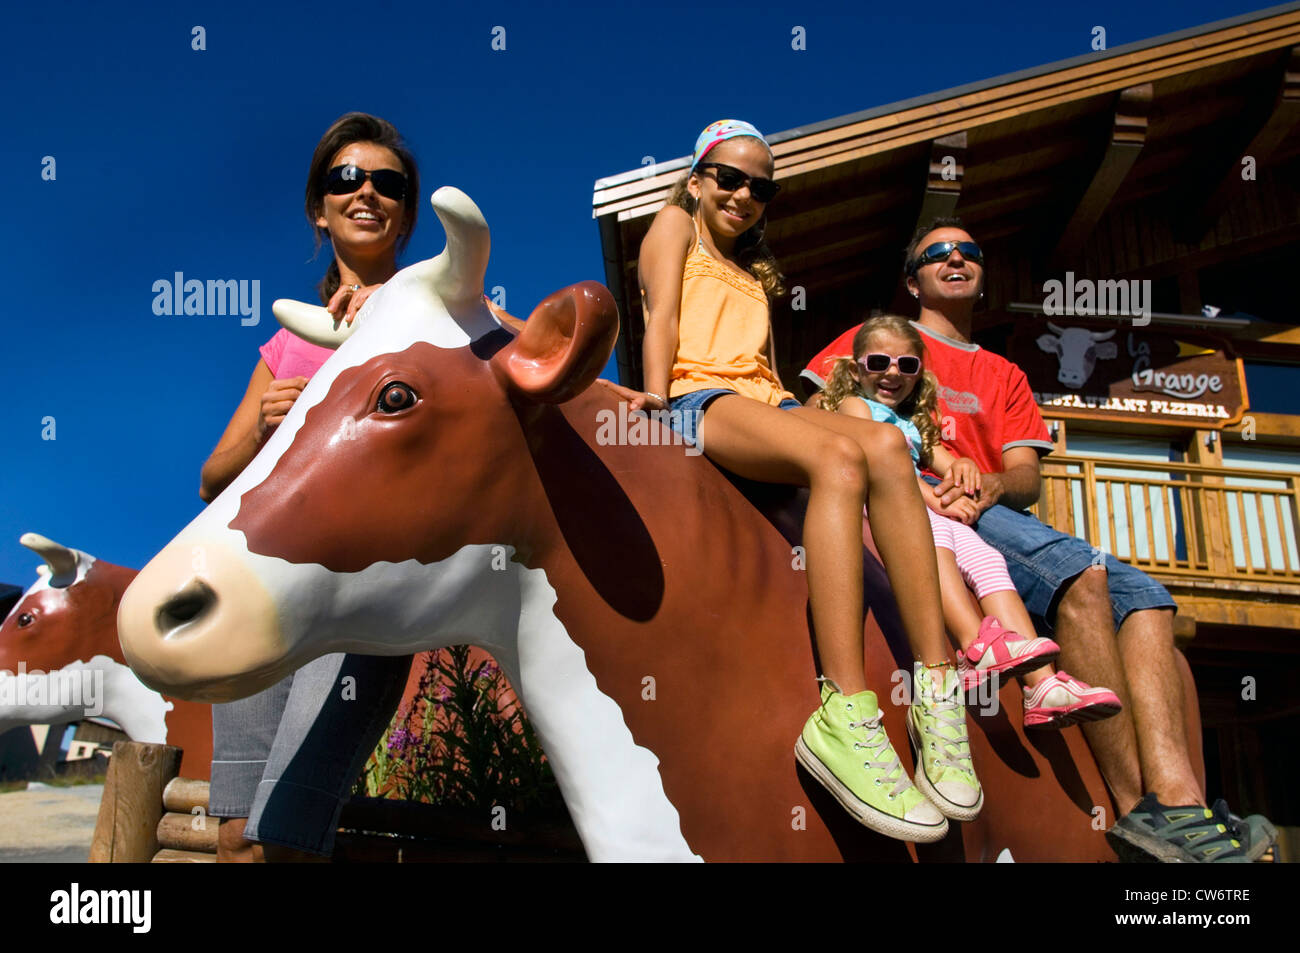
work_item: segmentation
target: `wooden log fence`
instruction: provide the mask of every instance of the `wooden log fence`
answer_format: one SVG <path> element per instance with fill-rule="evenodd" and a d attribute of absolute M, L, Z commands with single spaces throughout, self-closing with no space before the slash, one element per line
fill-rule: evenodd
<path fill-rule="evenodd" d="M 569 816 L 507 814 L 501 809 L 466 810 L 380 798 L 353 798 L 343 808 L 333 859 L 335 863 L 390 862 L 582 862 L 587 858 Z M 121 741 L 114 745 L 89 858 L 91 863 L 215 863 L 219 820 L 208 816 L 209 782 L 180 777 L 181 749 L 164 745 Z"/>

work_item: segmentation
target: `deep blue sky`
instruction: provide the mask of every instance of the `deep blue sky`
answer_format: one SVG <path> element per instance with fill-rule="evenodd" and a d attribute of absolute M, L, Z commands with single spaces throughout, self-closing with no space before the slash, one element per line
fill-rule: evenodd
<path fill-rule="evenodd" d="M 504 286 L 510 310 L 521 315 L 557 287 L 604 275 L 590 201 L 594 179 L 639 166 L 647 154 L 661 161 L 688 153 L 699 130 L 715 118 L 744 117 L 768 133 L 1090 52 L 1091 27 L 1103 25 L 1110 48 L 1262 8 L 1246 0 L 1100 0 L 1061 7 L 1044 2 L 836 4 L 855 12 L 821 12 L 809 3 L 577 4 L 427 4 L 317 2 L 292 6 L 222 2 L 203 4 L 23 3 L 6 11 L 6 48 L 0 71 L 8 111 L 0 151 L 7 179 L 4 254 L 4 367 L 0 427 L 0 581 L 29 586 L 37 559 L 16 542 L 29 529 L 118 564 L 140 567 L 200 510 L 198 473 L 244 390 L 261 345 L 277 329 L 268 306 L 276 296 L 309 299 L 329 260 L 327 248 L 313 263 L 311 234 L 302 213 L 303 178 L 315 141 L 336 116 L 356 108 L 393 120 L 414 147 L 425 185 L 420 222 L 404 262 L 437 254 L 444 238 L 426 196 L 440 184 L 456 184 L 480 203 L 494 234 L 487 284 Z M 152 283 L 178 271 L 190 278 L 261 280 L 261 325 L 244 328 L 237 317 L 154 316 Z M 807 28 L 807 51 L 790 49 L 794 25 Z M 206 51 L 191 50 L 191 27 L 206 28 Z M 506 27 L 506 51 L 491 50 L 492 28 Z M 57 179 L 41 180 L 42 157 L 55 157 Z M 44 417 L 55 417 L 56 440 L 42 440 Z"/>

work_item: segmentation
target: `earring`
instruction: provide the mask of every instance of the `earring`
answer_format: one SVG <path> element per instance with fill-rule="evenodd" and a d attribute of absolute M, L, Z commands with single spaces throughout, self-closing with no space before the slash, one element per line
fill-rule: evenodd
<path fill-rule="evenodd" d="M 917 291 L 911 291 L 911 296 L 915 299 L 919 298 L 919 295 Z"/>

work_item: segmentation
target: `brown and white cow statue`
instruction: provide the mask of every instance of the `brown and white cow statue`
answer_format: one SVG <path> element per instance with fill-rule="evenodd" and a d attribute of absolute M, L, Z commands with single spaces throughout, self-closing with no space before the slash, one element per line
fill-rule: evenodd
<path fill-rule="evenodd" d="M 1114 820 L 1106 789 L 1078 729 L 1028 739 L 1020 727 L 1019 688 L 1006 685 L 998 713 L 972 719 L 974 759 L 988 792 L 983 815 L 938 844 L 916 849 L 856 824 L 796 763 L 792 745 L 819 698 L 804 575 L 790 543 L 709 460 L 670 445 L 619 445 L 606 439 L 617 399 L 593 382 L 611 352 L 619 324 L 612 296 L 594 281 L 571 286 L 542 301 L 516 337 L 494 318 L 481 297 L 489 246 L 487 225 L 467 195 L 445 187 L 432 200 L 449 238 L 442 255 L 404 269 L 370 299 L 347 340 L 321 309 L 277 302 L 276 316 L 302 336 L 338 346 L 259 454 L 227 490 L 141 571 L 121 603 L 119 629 L 126 658 L 145 682 L 168 694 L 210 701 L 230 700 L 262 689 L 328 651 L 399 654 L 469 641 L 490 651 L 507 671 L 547 751 L 569 810 L 592 860 L 995 860 L 1112 860 L 1093 809 Z M 868 681 L 888 700 L 897 670 L 909 668 L 905 649 L 869 620 L 866 635 Z M 873 559 L 868 596 L 882 619 L 892 603 Z M 887 729 L 907 759 L 903 708 L 885 703 Z"/>
<path fill-rule="evenodd" d="M 37 582 L 25 592 L 0 624 L 0 731 L 21 725 L 64 724 L 98 716 L 116 723 L 132 740 L 170 744 L 184 749 L 185 775 L 206 780 L 210 776 L 212 741 L 211 706 L 167 698 L 142 683 L 125 663 L 116 629 L 118 605 L 137 571 L 106 562 L 29 532 L 19 541 L 44 559 Z"/>

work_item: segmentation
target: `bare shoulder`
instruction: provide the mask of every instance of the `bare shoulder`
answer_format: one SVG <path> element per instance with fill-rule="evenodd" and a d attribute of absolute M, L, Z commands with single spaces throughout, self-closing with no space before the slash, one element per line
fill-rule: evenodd
<path fill-rule="evenodd" d="M 688 248 L 694 237 L 694 229 L 691 217 L 682 207 L 674 205 L 665 205 L 656 215 L 641 247 L 651 244 L 660 249 L 667 250 L 677 247 Z"/>
<path fill-rule="evenodd" d="M 861 400 L 853 396 L 847 396 L 841 400 L 837 408 L 837 412 L 843 414 L 864 419 L 872 419 L 872 416 L 866 404 Z"/>

